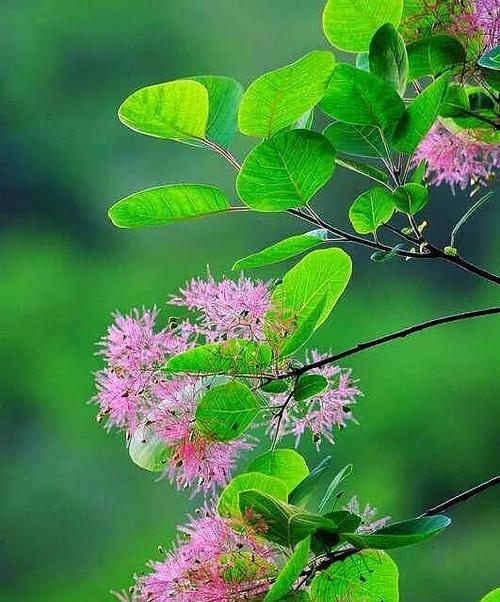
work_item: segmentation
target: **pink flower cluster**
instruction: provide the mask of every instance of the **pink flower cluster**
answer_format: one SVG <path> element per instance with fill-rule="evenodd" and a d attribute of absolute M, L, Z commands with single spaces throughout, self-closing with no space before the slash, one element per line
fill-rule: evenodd
<path fill-rule="evenodd" d="M 500 165 L 500 147 L 478 140 L 465 130 L 458 133 L 453 133 L 437 122 L 420 144 L 413 159 L 415 165 L 424 160 L 427 165 L 426 175 L 430 182 L 435 185 L 446 183 L 450 185 L 453 191 L 457 186 L 463 190 L 472 183 L 485 184 L 488 179 Z"/>
<path fill-rule="evenodd" d="M 334 428 L 344 428 L 349 420 L 355 421 L 350 407 L 356 403 L 356 398 L 362 394 L 351 377 L 351 370 L 332 365 L 328 365 L 318 369 L 312 370 L 309 374 L 320 374 L 327 379 L 328 385 L 326 389 L 303 403 L 298 403 L 291 400 L 287 401 L 287 395 L 281 394 L 273 397 L 272 406 L 279 408 L 286 404 L 286 408 L 279 426 L 279 436 L 291 435 L 295 436 L 297 446 L 306 429 L 310 431 L 318 447 L 323 436 L 329 443 L 334 443 Z M 315 362 L 326 356 L 312 350 L 307 359 L 311 362 Z"/>
<path fill-rule="evenodd" d="M 191 518 L 187 526 L 180 528 L 180 536 L 177 547 L 169 553 L 163 561 L 150 563 L 154 572 L 139 578 L 133 595 L 136 602 L 232 602 L 236 600 L 253 600 L 267 591 L 276 575 L 275 552 L 269 547 L 247 526 L 229 519 L 220 518 L 211 507 L 204 507 L 198 518 Z"/>
<path fill-rule="evenodd" d="M 451 33 L 471 39 L 475 36 L 480 35 L 482 40 L 482 51 L 487 51 L 499 45 L 500 41 L 500 5 L 498 0 L 472 0 L 457 14 L 453 17 L 451 27 Z"/>

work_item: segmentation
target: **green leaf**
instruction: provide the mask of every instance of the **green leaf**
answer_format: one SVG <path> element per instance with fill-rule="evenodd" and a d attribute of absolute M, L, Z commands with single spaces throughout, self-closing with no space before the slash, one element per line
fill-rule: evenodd
<path fill-rule="evenodd" d="M 353 555 L 342 561 L 331 564 L 327 569 L 316 576 L 311 584 L 311 595 L 315 602 L 331 602 L 335 600 L 347 600 L 367 602 L 398 602 L 399 598 L 398 585 L 398 569 L 393 560 L 386 553 L 374 551 L 368 551 Z"/>
<path fill-rule="evenodd" d="M 409 153 L 413 153 L 416 149 L 418 145 L 428 132 L 434 123 L 439 113 L 441 104 L 446 97 L 450 77 L 446 73 L 437 79 L 420 93 L 410 104 L 407 108 L 396 127 L 393 138 L 393 147 L 400 152 Z"/>
<path fill-rule="evenodd" d="M 377 251 L 373 253 L 370 257 L 371 260 L 377 263 L 383 263 L 388 261 L 394 258 L 398 255 L 398 251 L 403 249 L 405 245 L 401 243 L 387 251 Z"/>
<path fill-rule="evenodd" d="M 385 549 L 389 549 L 412 545 L 433 537 L 450 525 L 451 521 L 447 516 L 441 515 L 418 518 L 391 524 L 371 534 L 364 535 L 360 534 L 343 534 L 344 539 L 359 548 Z"/>
<path fill-rule="evenodd" d="M 131 438 L 129 445 L 129 455 L 133 462 L 138 466 L 148 471 L 157 472 L 165 470 L 166 465 L 170 451 L 168 446 L 155 434 L 151 427 L 142 425 L 136 428 Z"/>
<path fill-rule="evenodd" d="M 115 226 L 126 228 L 165 225 L 207 215 L 230 211 L 231 207 L 225 195 L 217 188 L 205 185 L 187 184 L 178 184 L 157 187 L 138 192 L 119 201 L 110 208 L 108 212 L 109 217 Z"/>
<path fill-rule="evenodd" d="M 368 73 L 370 72 L 369 57 L 369 52 L 361 52 L 363 53 L 358 53 L 356 57 L 356 64 L 355 62 L 356 68 L 357 68 Z"/>
<path fill-rule="evenodd" d="M 448 88 L 447 94 L 445 99 L 441 105 L 439 113 L 441 117 L 453 117 L 462 115 L 464 109 L 468 111 L 470 110 L 470 105 L 469 98 L 463 86 L 459 85 L 450 85 Z"/>
<path fill-rule="evenodd" d="M 458 39 L 449 35 L 439 34 L 420 39 L 408 45 L 407 49 L 409 64 L 409 80 L 413 81 L 427 76 L 440 74 L 448 68 L 457 65 L 463 64 L 466 60 L 465 49 Z"/>
<path fill-rule="evenodd" d="M 276 449 L 265 453 L 254 459 L 247 467 L 247 472 L 257 472 L 277 478 L 286 483 L 289 492 L 291 491 L 308 476 L 309 470 L 303 457 L 292 449 Z"/>
<path fill-rule="evenodd" d="M 293 546 L 321 528 L 327 531 L 336 528 L 334 523 L 318 514 L 306 512 L 294 506 L 283 502 L 257 490 L 248 490 L 240 493 L 239 498 L 239 505 L 241 513 L 245 515 L 248 510 L 262 519 L 267 527 L 263 535 L 267 540 L 286 546 Z"/>
<path fill-rule="evenodd" d="M 326 320 L 348 283 L 351 275 L 352 267 L 351 259 L 343 250 L 336 248 L 312 251 L 290 270 L 285 274 L 280 285 L 276 287 L 271 298 L 272 308 L 268 313 L 268 320 L 270 324 L 280 323 L 285 324 L 289 331 L 281 349 L 281 355 L 287 355 L 294 352 L 306 342 L 317 328 Z M 268 330 L 272 338 L 273 332 Z"/>
<path fill-rule="evenodd" d="M 396 208 L 401 212 L 411 215 L 413 215 L 422 209 L 428 203 L 428 189 L 423 185 L 415 183 L 409 183 L 397 188 L 393 194 L 393 201 Z"/>
<path fill-rule="evenodd" d="M 427 165 L 425 160 L 421 160 L 415 169 L 411 176 L 411 182 L 413 183 L 422 184 L 423 181 L 425 176 L 426 172 Z"/>
<path fill-rule="evenodd" d="M 210 140 L 224 147 L 228 147 L 231 143 L 237 130 L 237 122 L 238 108 L 242 98 L 244 90 L 240 83 L 233 79 L 228 77 L 216 76 L 196 76 L 189 79 L 199 82 L 207 89 L 209 101 L 209 111 L 208 120 L 205 137 Z"/>
<path fill-rule="evenodd" d="M 295 256 L 313 248 L 321 244 L 327 239 L 328 234 L 327 230 L 319 229 L 304 234 L 289 237 L 256 253 L 239 260 L 232 266 L 232 270 L 239 270 L 255 268 L 277 263 Z"/>
<path fill-rule="evenodd" d="M 341 482 L 351 474 L 353 465 L 349 464 L 338 473 L 336 469 L 333 460 L 332 456 L 326 456 L 310 473 L 291 493 L 289 497 L 290 503 L 300 506 L 307 506 L 310 510 L 320 512 L 324 511 L 327 507 L 334 492 Z"/>
<path fill-rule="evenodd" d="M 262 408 L 262 404 L 247 386 L 237 381 L 232 381 L 225 384 L 213 387 L 206 392 L 198 403 L 195 415 L 196 425 L 201 432 L 219 441 L 230 441 L 238 437 L 248 428 Z"/>
<path fill-rule="evenodd" d="M 164 369 L 170 372 L 184 372 L 196 374 L 259 374 L 272 362 L 272 350 L 268 345 L 244 339 L 230 339 L 219 343 L 211 343 L 195 347 L 187 351 L 172 357 L 168 361 Z"/>
<path fill-rule="evenodd" d="M 382 184 L 387 184 L 388 178 L 386 173 L 372 165 L 337 156 L 336 159 L 336 163 L 340 166 L 365 176 Z"/>
<path fill-rule="evenodd" d="M 496 46 L 496 47 L 482 55 L 478 61 L 479 66 L 488 69 L 496 71 L 500 71 L 500 46 Z"/>
<path fill-rule="evenodd" d="M 328 40 L 334 47 L 351 52 L 362 52 L 368 50 L 372 36 L 384 23 L 391 23 L 397 27 L 401 19 L 403 8 L 403 0 L 328 0 L 323 13 L 323 29 Z"/>
<path fill-rule="evenodd" d="M 119 118 L 122 123 L 135 131 L 148 135 L 160 138 L 181 140 L 201 139 L 205 136 L 209 114 L 209 96 L 207 90 L 201 83 L 191 80 L 178 80 L 170 82 L 146 87 L 138 90 L 126 99 L 120 107 L 118 113 Z"/>
<path fill-rule="evenodd" d="M 314 107 L 323 97 L 327 84 L 335 65 L 335 59 L 331 52 L 323 51 L 313 51 L 297 61 L 289 65 L 265 74 L 253 82 L 245 92 L 240 106 L 238 120 L 240 131 L 248 135 L 263 137 L 270 137 L 275 133 L 297 121 L 307 111 Z"/>
<path fill-rule="evenodd" d="M 408 57 L 404 41 L 392 23 L 386 23 L 380 27 L 374 35 L 370 43 L 369 54 L 369 59 L 370 73 L 388 84 L 402 96 L 406 89 L 408 78 Z"/>
<path fill-rule="evenodd" d="M 254 210 L 268 212 L 285 210 L 306 205 L 318 190 L 327 183 L 333 174 L 335 167 L 335 152 L 329 141 L 320 134 L 307 130 L 286 130 L 275 135 L 272 139 L 264 141 L 254 149 L 246 158 L 237 179 L 237 191 L 242 201 Z"/>
<path fill-rule="evenodd" d="M 349 218 L 356 232 L 363 234 L 375 232 L 380 226 L 389 220 L 393 213 L 394 209 L 393 198 L 390 192 L 384 188 L 380 187 L 374 187 L 359 196 L 352 205 L 349 211 Z"/>
<path fill-rule="evenodd" d="M 300 377 L 297 382 L 294 389 L 293 394 L 294 399 L 299 402 L 304 401 L 320 393 L 328 386 L 328 382 L 326 378 L 319 374 L 305 374 Z"/>
<path fill-rule="evenodd" d="M 324 131 L 323 134 L 331 143 L 338 152 L 364 157 L 374 157 L 378 158 L 386 155 L 385 149 L 379 128 L 375 126 L 364 126 L 353 124 L 349 124 L 338 121 L 328 126 Z"/>
<path fill-rule="evenodd" d="M 375 126 L 385 129 L 396 124 L 399 120 L 404 111 L 403 102 L 395 90 L 378 78 L 347 64 L 339 64 L 334 71 L 323 99 L 320 105 L 323 111 L 332 117 L 346 123 L 369 126 Z"/>
<path fill-rule="evenodd" d="M 304 590 L 300 590 L 302 591 L 297 591 L 289 594 L 282 598 L 281 598 L 280 602 L 311 602 L 311 598 L 309 592 Z"/>
<path fill-rule="evenodd" d="M 308 537 L 298 543 L 293 553 L 278 575 L 275 582 L 265 596 L 263 602 L 281 602 L 284 596 L 289 592 L 307 564 L 309 559 L 310 547 L 311 539 Z"/>
<path fill-rule="evenodd" d="M 217 506 L 217 510 L 220 516 L 227 516 L 236 517 L 241 516 L 239 505 L 239 494 L 243 491 L 251 489 L 266 493 L 273 497 L 286 502 L 288 494 L 288 489 L 285 483 L 278 478 L 256 472 L 251 471 L 235 476 L 221 493 Z"/>
<path fill-rule="evenodd" d="M 464 214 L 455 225 L 451 233 L 450 242 L 450 246 L 453 247 L 455 246 L 455 239 L 460 229 L 466 222 L 481 206 L 492 198 L 494 198 L 494 193 L 490 191 L 479 198 Z"/>
<path fill-rule="evenodd" d="M 331 519 L 337 525 L 338 533 L 353 533 L 357 530 L 361 523 L 361 518 L 357 515 L 344 510 L 340 511 L 336 511 L 325 514 L 326 517 Z"/>
<path fill-rule="evenodd" d="M 487 595 L 482 598 L 480 602 L 500 602 L 500 588 L 498 588 L 488 593 Z"/>
<path fill-rule="evenodd" d="M 285 392 L 289 389 L 289 384 L 284 380 L 277 379 L 266 382 L 261 385 L 260 389 L 266 393 L 270 393 L 277 394 Z"/>

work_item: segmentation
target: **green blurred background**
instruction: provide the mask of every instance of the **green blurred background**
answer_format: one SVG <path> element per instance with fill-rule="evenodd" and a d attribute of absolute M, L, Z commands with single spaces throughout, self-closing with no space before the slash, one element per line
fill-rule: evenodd
<path fill-rule="evenodd" d="M 95 408 L 85 403 L 93 394 L 92 372 L 100 365 L 93 344 L 105 330 L 112 310 L 163 303 L 190 276 L 204 274 L 208 263 L 216 277 L 226 273 L 233 260 L 300 229 L 301 225 L 282 215 L 234 215 L 196 221 L 167 229 L 118 231 L 106 219 L 106 208 L 116 199 L 145 187 L 170 182 L 202 182 L 218 184 L 233 195 L 234 177 L 230 167 L 207 151 L 136 135 L 117 123 L 116 106 L 137 87 L 195 74 L 226 74 L 246 84 L 259 75 L 326 44 L 320 29 L 321 0 L 251 0 L 151 0 L 141 3 L 126 0 L 2 0 L 0 7 L 1 97 L 3 132 L 0 142 L 1 164 L 0 313 L 1 405 L 0 600 L 12 602 L 97 602 L 111 600 L 108 589 L 128 587 L 131 575 L 173 537 L 174 527 L 196 503 L 132 465 L 120 436 L 106 434 L 94 420 Z M 360 423 L 341 432 L 331 452 L 341 466 L 352 460 L 356 471 L 348 490 L 396 519 L 411 515 L 495 473 L 498 463 L 498 320 L 487 318 L 437 329 L 360 355 L 348 362 L 365 393 L 355 412 Z M 494 287 L 454 268 L 429 262 L 373 264 L 367 251 L 351 248 L 356 265 L 349 290 L 317 337 L 317 345 L 336 349 L 432 316 L 495 303 Z M 401 595 L 403 602 L 473 602 L 498 583 L 498 492 L 492 491 L 453 511 L 454 525 L 444 535 L 422 546 L 394 553 L 401 570 Z M 498 271 L 498 205 L 492 202 L 472 219 L 458 241 L 472 259 Z M 445 188 L 436 190 L 426 216 L 431 222 L 430 233 L 439 243 L 471 201 L 464 195 L 454 196 Z M 347 204 L 368 183 L 339 171 L 317 203 L 331 220 L 344 223 Z M 255 274 L 267 278 L 281 274 L 284 266 Z M 250 142 L 239 141 L 235 149 L 240 158 Z M 318 460 L 314 449 L 305 447 L 312 465 Z"/>

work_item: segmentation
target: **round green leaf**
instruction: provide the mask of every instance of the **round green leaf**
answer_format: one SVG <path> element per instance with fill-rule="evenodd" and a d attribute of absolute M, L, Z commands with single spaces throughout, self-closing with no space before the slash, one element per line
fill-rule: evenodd
<path fill-rule="evenodd" d="M 237 179 L 237 191 L 242 201 L 254 210 L 268 212 L 285 210 L 306 205 L 316 192 L 329 181 L 335 169 L 335 159 L 333 146 L 322 135 L 308 130 L 288 130 L 276 134 L 273 138 L 258 145 L 246 158 Z"/>
<path fill-rule="evenodd" d="M 422 139 L 426 136 L 438 116 L 441 104 L 446 98 L 450 77 L 447 73 L 437 79 L 420 93 L 409 105 L 398 123 L 393 136 L 393 147 L 400 152 L 409 153 L 413 153 Z"/>
<path fill-rule="evenodd" d="M 232 381 L 225 384 L 213 387 L 206 392 L 198 403 L 195 415 L 196 425 L 201 432 L 219 441 L 230 441 L 238 437 L 248 428 L 262 408 L 262 404 L 247 386 L 237 381 Z"/>
<path fill-rule="evenodd" d="M 368 50 L 372 36 L 384 23 L 391 23 L 396 27 L 401 19 L 403 8 L 403 0 L 328 0 L 323 13 L 323 27 L 326 37 L 334 47 L 351 52 L 362 52 Z"/>
<path fill-rule="evenodd" d="M 224 147 L 228 147 L 232 141 L 234 136 L 237 131 L 237 120 L 238 110 L 244 91 L 240 83 L 233 79 L 228 77 L 218 76 L 197 76 L 189 78 L 200 83 L 207 89 L 209 101 L 209 111 L 208 120 L 205 137 L 209 140 L 215 142 Z"/>
<path fill-rule="evenodd" d="M 291 125 L 299 119 L 319 102 L 323 96 L 335 64 L 334 56 L 328 51 L 313 51 L 297 61 L 289 65 L 265 74 L 253 82 L 245 92 L 240 106 L 238 120 L 240 131 L 245 134 L 254 136 L 269 137 L 280 130 Z"/>
<path fill-rule="evenodd" d="M 397 188 L 393 194 L 393 200 L 394 204 L 398 210 L 409 215 L 413 215 L 422 209 L 428 203 L 428 189 L 423 185 L 416 183 L 409 183 Z"/>
<path fill-rule="evenodd" d="M 387 23 L 377 30 L 370 43 L 369 54 L 370 73 L 388 84 L 402 96 L 406 89 L 408 78 L 408 58 L 404 40 L 391 23 Z"/>
<path fill-rule="evenodd" d="M 327 238 L 327 230 L 319 229 L 300 235 L 292 236 L 266 248 L 259 252 L 246 257 L 239 260 L 232 266 L 232 270 L 236 270 L 249 269 L 268 265 L 278 263 L 302 253 L 323 243 Z"/>
<path fill-rule="evenodd" d="M 319 374 L 305 374 L 298 379 L 293 394 L 295 400 L 299 402 L 304 401 L 320 393 L 328 386 L 328 382 L 326 378 Z"/>
<path fill-rule="evenodd" d="M 327 318 L 349 282 L 352 269 L 352 263 L 350 258 L 343 250 L 336 248 L 312 251 L 283 276 L 282 282 L 274 291 L 272 297 L 272 307 L 267 316 L 269 326 L 267 332 L 271 339 L 275 338 L 272 327 L 273 322 L 289 324 L 289 333 L 281 343 L 281 356 L 289 355 L 301 347 Z"/>
<path fill-rule="evenodd" d="M 309 470 L 303 457 L 294 450 L 290 449 L 275 449 L 277 450 L 269 451 L 256 458 L 248 465 L 247 470 L 250 472 L 256 472 L 275 477 L 286 483 L 289 492 L 291 491 L 308 476 Z"/>
<path fill-rule="evenodd" d="M 441 515 L 423 517 L 391 524 L 371 534 L 343 534 L 344 539 L 359 548 L 385 549 L 389 549 L 412 545 L 430 538 L 438 534 L 450 525 L 451 521 L 447 516 Z"/>
<path fill-rule="evenodd" d="M 201 83 L 191 80 L 178 80 L 139 89 L 127 98 L 120 107 L 118 112 L 119 118 L 125 125 L 138 132 L 160 138 L 183 140 L 196 139 L 202 139 L 205 135 L 209 112 L 209 98 L 207 90 Z"/>
<path fill-rule="evenodd" d="M 283 602 L 283 597 L 289 592 L 307 564 L 309 559 L 311 539 L 308 537 L 298 543 L 293 553 L 278 575 L 274 583 L 265 596 L 263 602 Z"/>
<path fill-rule="evenodd" d="M 463 64 L 466 59 L 465 49 L 458 39 L 448 35 L 441 34 L 430 36 L 418 40 L 408 45 L 407 49 L 409 65 L 409 80 L 413 81 L 427 76 L 439 74 L 451 66 Z"/>
<path fill-rule="evenodd" d="M 380 226 L 389 220 L 393 213 L 394 209 L 393 198 L 391 194 L 387 189 L 380 187 L 374 187 L 359 196 L 352 205 L 349 211 L 349 218 L 356 232 L 363 234 L 375 232 Z"/>
<path fill-rule="evenodd" d="M 222 516 L 241 516 L 239 505 L 239 494 L 243 491 L 251 489 L 260 491 L 268 494 L 273 497 L 281 500 L 287 502 L 288 490 L 286 484 L 277 478 L 256 472 L 249 472 L 235 476 L 221 493 L 217 506 L 218 513 Z"/>
<path fill-rule="evenodd" d="M 187 184 L 178 184 L 157 187 L 145 190 L 134 194 L 119 201 L 110 208 L 108 212 L 109 217 L 115 226 L 126 228 L 166 225 L 205 215 L 214 214 L 229 211 L 231 207 L 225 195 L 217 188 L 205 185 Z"/>
<path fill-rule="evenodd" d="M 357 156 L 368 157 L 377 157 L 385 156 L 385 149 L 379 128 L 375 126 L 365 126 L 345 123 L 338 121 L 331 124 L 324 130 L 323 134 L 331 143 L 335 149 L 339 152 Z"/>
<path fill-rule="evenodd" d="M 399 576 L 397 567 L 393 560 L 385 553 L 376 551 L 369 551 L 356 554 L 342 561 L 331 564 L 327 569 L 316 576 L 311 584 L 311 597 L 316 602 L 331 602 L 335 600 L 347 600 L 369 602 L 398 602 L 399 598 L 398 583 Z"/>
<path fill-rule="evenodd" d="M 376 77 L 347 64 L 339 64 L 334 71 L 323 99 L 320 106 L 324 112 L 338 120 L 347 123 L 370 126 L 376 126 L 384 129 L 396 124 L 399 120 L 404 111 L 403 102 L 395 90 L 387 84 Z"/>
<path fill-rule="evenodd" d="M 140 467 L 148 471 L 157 472 L 164 470 L 169 456 L 169 448 L 154 432 L 150 427 L 142 425 L 137 427 L 132 436 L 129 443 L 129 455 L 133 462 Z"/>

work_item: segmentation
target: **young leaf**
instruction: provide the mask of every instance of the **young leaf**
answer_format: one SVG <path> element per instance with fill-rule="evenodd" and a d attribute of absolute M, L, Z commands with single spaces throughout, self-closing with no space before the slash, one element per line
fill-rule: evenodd
<path fill-rule="evenodd" d="M 285 595 L 289 592 L 307 564 L 309 559 L 311 538 L 307 537 L 298 543 L 293 553 L 278 575 L 275 582 L 265 596 L 263 602 L 282 602 Z"/>
<path fill-rule="evenodd" d="M 363 234 L 375 232 L 380 226 L 389 220 L 393 213 L 394 209 L 393 198 L 390 192 L 384 188 L 380 187 L 375 187 L 358 196 L 352 205 L 349 211 L 349 218 L 356 232 Z"/>
<path fill-rule="evenodd" d="M 237 122 L 238 108 L 242 98 L 244 90 L 240 83 L 233 79 L 228 77 L 216 76 L 197 76 L 189 78 L 200 83 L 207 89 L 209 101 L 209 111 L 208 120 L 205 137 L 209 140 L 215 142 L 224 147 L 229 147 L 237 130 Z"/>
<path fill-rule="evenodd" d="M 225 195 L 217 188 L 205 185 L 187 184 L 178 184 L 157 187 L 145 190 L 131 195 L 119 201 L 110 208 L 108 212 L 109 217 L 115 226 L 126 228 L 165 225 L 174 223 L 201 216 L 230 211 L 231 207 Z"/>
<path fill-rule="evenodd" d="M 314 579 L 311 586 L 311 596 L 317 602 L 330 602 L 334 600 L 347 600 L 369 602 L 398 602 L 399 598 L 398 585 L 398 569 L 393 560 L 386 553 L 374 551 L 369 551 L 356 554 L 342 561 L 333 563 L 324 571 L 318 574 Z"/>
<path fill-rule="evenodd" d="M 195 347 L 169 359 L 165 367 L 167 372 L 183 372 L 199 374 L 258 374 L 272 362 L 272 350 L 268 345 L 248 340 L 238 339 L 231 339 L 218 343 L 211 343 Z"/>
<path fill-rule="evenodd" d="M 378 158 L 385 155 L 385 149 L 379 128 L 375 126 L 364 126 L 353 124 L 349 124 L 338 121 L 331 124 L 324 130 L 323 134 L 331 143 L 338 152 L 364 157 L 371 157 Z"/>
<path fill-rule="evenodd" d="M 131 129 L 144 134 L 160 138 L 181 140 L 201 139 L 205 136 L 209 113 L 209 98 L 207 90 L 201 83 L 191 80 L 179 80 L 139 89 L 126 99 L 120 107 L 118 113 L 120 121 Z"/>
<path fill-rule="evenodd" d="M 437 79 L 420 93 L 410 104 L 407 108 L 396 127 L 393 137 L 393 147 L 400 152 L 407 153 L 413 153 L 416 149 L 418 145 L 428 132 L 434 123 L 439 113 L 441 104 L 446 97 L 450 77 L 446 73 Z"/>
<path fill-rule="evenodd" d="M 392 23 L 387 23 L 381 26 L 374 35 L 370 43 L 369 54 L 369 59 L 370 73 L 388 84 L 402 96 L 406 89 L 408 78 L 408 57 L 404 41 Z"/>
<path fill-rule="evenodd" d="M 413 81 L 427 76 L 440 74 L 448 68 L 457 65 L 463 64 L 466 60 L 465 49 L 458 39 L 448 35 L 439 34 L 420 39 L 408 45 L 407 49 L 409 65 L 409 80 Z"/>
<path fill-rule="evenodd" d="M 331 52 L 324 51 L 313 51 L 294 63 L 265 74 L 251 84 L 244 95 L 240 106 L 238 120 L 240 131 L 248 135 L 263 137 L 270 137 L 275 133 L 297 121 L 304 113 L 314 107 L 323 97 L 327 84 L 335 65 L 335 59 Z"/>
<path fill-rule="evenodd" d="M 313 248 L 323 243 L 327 238 L 327 230 L 319 229 L 304 234 L 289 237 L 256 253 L 239 260 L 232 266 L 232 270 L 239 270 L 255 268 L 277 263 L 295 256 Z"/>
<path fill-rule="evenodd" d="M 273 497 L 286 502 L 288 494 L 288 489 L 285 483 L 278 478 L 251 471 L 235 476 L 221 493 L 217 506 L 217 510 L 220 516 L 225 516 L 236 517 L 241 516 L 239 505 L 239 494 L 243 491 L 251 489 L 266 493 Z"/>
<path fill-rule="evenodd" d="M 334 47 L 351 52 L 362 52 L 368 50 L 372 36 L 384 23 L 391 23 L 396 27 L 401 19 L 403 8 L 403 0 L 328 0 L 323 13 L 323 29 L 328 40 Z"/>
<path fill-rule="evenodd" d="M 294 399 L 299 402 L 304 401 L 320 393 L 328 386 L 328 382 L 325 377 L 319 374 L 305 374 L 298 379 L 293 394 Z"/>
<path fill-rule="evenodd" d="M 308 130 L 287 130 L 277 134 L 271 139 L 263 142 L 254 149 L 246 158 L 237 179 L 237 191 L 242 201 L 254 210 L 268 212 L 285 210 L 306 205 L 318 190 L 328 182 L 335 170 L 335 159 L 333 146 L 322 135 Z"/>
<path fill-rule="evenodd" d="M 265 523 L 266 529 L 263 536 L 270 541 L 286 546 L 294 546 L 299 542 L 320 529 L 328 531 L 335 529 L 335 524 L 330 520 L 318 514 L 306 512 L 294 506 L 283 502 L 257 490 L 248 490 L 240 493 L 239 498 L 239 505 L 241 513 L 245 516 L 250 511 L 252 516 L 256 515 Z"/>
<path fill-rule="evenodd" d="M 433 537 L 450 525 L 451 521 L 447 516 L 441 515 L 418 518 L 391 524 L 371 534 L 343 534 L 344 539 L 359 548 L 383 549 L 389 549 L 412 545 Z"/>
<path fill-rule="evenodd" d="M 237 381 L 233 381 L 214 387 L 206 392 L 198 403 L 195 415 L 196 425 L 201 432 L 219 441 L 225 442 L 230 441 L 238 437 L 248 428 L 262 408 L 262 404 L 247 386 Z"/>
<path fill-rule="evenodd" d="M 157 472 L 165 470 L 165 468 L 170 451 L 168 446 L 155 434 L 151 427 L 145 426 L 140 426 L 135 429 L 129 444 L 129 455 L 133 462 L 138 466 L 148 471 Z"/>
<path fill-rule="evenodd" d="M 323 99 L 320 105 L 323 111 L 332 117 L 346 123 L 368 126 L 375 126 L 385 129 L 396 124 L 399 120 L 404 111 L 403 102 L 395 90 L 387 84 L 376 77 L 347 64 L 339 64 L 334 71 Z"/>
<path fill-rule="evenodd" d="M 415 183 L 409 183 L 397 188 L 393 194 L 393 201 L 396 208 L 401 212 L 411 215 L 413 215 L 422 209 L 428 203 L 428 189 L 423 185 Z"/>
<path fill-rule="evenodd" d="M 282 282 L 274 291 L 271 299 L 273 308 L 269 312 L 270 323 L 279 322 L 289 326 L 289 336 L 285 340 L 281 351 L 281 355 L 287 355 L 293 352 L 305 343 L 319 326 L 325 321 L 347 285 L 350 278 L 352 267 L 351 259 L 343 250 L 336 248 L 312 251 L 283 276 Z"/>
<path fill-rule="evenodd" d="M 286 483 L 289 492 L 291 491 L 308 476 L 309 470 L 303 457 L 292 449 L 276 449 L 265 453 L 254 459 L 247 467 L 247 472 L 257 472 L 277 478 Z"/>

